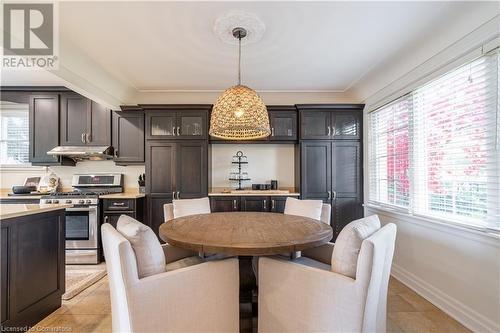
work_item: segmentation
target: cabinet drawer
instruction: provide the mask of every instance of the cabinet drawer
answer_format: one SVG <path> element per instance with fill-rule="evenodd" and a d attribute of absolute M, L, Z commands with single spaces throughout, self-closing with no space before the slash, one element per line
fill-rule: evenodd
<path fill-rule="evenodd" d="M 134 211 L 135 209 L 135 201 L 132 199 L 105 199 L 104 202 L 104 210 L 107 211 Z"/>

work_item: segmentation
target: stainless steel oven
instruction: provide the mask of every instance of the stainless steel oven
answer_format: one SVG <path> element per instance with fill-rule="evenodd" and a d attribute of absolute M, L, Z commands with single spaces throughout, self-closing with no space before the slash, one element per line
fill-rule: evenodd
<path fill-rule="evenodd" d="M 99 219 L 99 209 L 97 205 L 91 205 L 87 206 L 78 206 L 66 209 L 66 262 L 75 264 L 84 263 L 98 263 L 99 261 L 98 253 L 99 241 L 98 237 Z"/>
<path fill-rule="evenodd" d="M 40 201 L 41 204 L 70 204 L 74 206 L 66 209 L 66 264 L 94 264 L 99 263 L 101 258 L 100 232 L 100 216 L 99 195 L 110 193 L 123 192 L 123 178 L 122 174 L 109 173 L 95 173 L 93 174 L 80 174 L 74 175 L 72 180 L 73 192 L 60 192 L 45 196 Z"/>

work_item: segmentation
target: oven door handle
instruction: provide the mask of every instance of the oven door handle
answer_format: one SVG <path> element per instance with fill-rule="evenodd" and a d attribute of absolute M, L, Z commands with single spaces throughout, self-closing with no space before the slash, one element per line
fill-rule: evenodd
<path fill-rule="evenodd" d="M 97 210 L 97 207 L 69 207 L 71 208 L 66 208 L 66 211 L 74 211 L 78 212 L 79 211 L 83 212 L 87 211 L 88 212 Z"/>

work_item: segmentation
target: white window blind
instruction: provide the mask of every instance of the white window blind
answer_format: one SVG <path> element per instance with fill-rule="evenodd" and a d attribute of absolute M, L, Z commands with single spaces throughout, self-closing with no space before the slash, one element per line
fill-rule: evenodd
<path fill-rule="evenodd" d="M 410 184 L 409 177 L 410 167 L 409 163 L 410 159 L 410 135 L 411 100 L 410 96 L 405 96 L 373 113 L 371 117 L 370 146 L 371 146 L 370 165 L 370 198 L 378 202 L 403 207 L 409 207 Z"/>
<path fill-rule="evenodd" d="M 410 213 L 463 223 L 480 227 L 500 230 L 500 160 L 499 79 L 499 53 L 485 56 L 458 68 L 419 88 L 392 103 L 373 112 L 370 118 L 370 201 L 381 204 L 406 207 Z"/>
<path fill-rule="evenodd" d="M 0 109 L 0 164 L 5 165 L 12 165 L 29 164 L 29 110 L 28 105 L 8 103 L 2 102 Z"/>

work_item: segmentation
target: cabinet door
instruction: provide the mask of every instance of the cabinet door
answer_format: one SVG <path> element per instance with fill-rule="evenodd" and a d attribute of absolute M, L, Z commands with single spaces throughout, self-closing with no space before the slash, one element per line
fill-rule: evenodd
<path fill-rule="evenodd" d="M 190 142 L 181 142 L 176 144 L 176 157 L 177 169 L 176 176 L 177 176 L 175 189 L 178 193 L 179 198 L 198 198 L 207 196 L 208 192 L 208 152 L 207 142 L 202 141 L 194 141 Z"/>
<path fill-rule="evenodd" d="M 8 272 L 10 251 L 9 244 L 9 228 L 1 227 L 1 238 L 0 243 L 1 249 L 0 254 L 1 258 L 0 275 L 1 281 L 0 279 L 1 286 L 0 290 L 1 306 L 0 305 L 1 312 L 0 319 L 0 323 L 2 323 L 8 319 L 9 289 L 8 283 L 9 277 L 9 270 Z"/>
<path fill-rule="evenodd" d="M 269 117 L 271 129 L 271 134 L 269 138 L 272 141 L 293 141 L 297 140 L 297 112 L 273 111 L 269 111 Z"/>
<path fill-rule="evenodd" d="M 242 196 L 240 200 L 241 200 L 241 211 L 260 212 L 266 212 L 270 211 L 271 201 L 270 203 L 270 198 L 266 196 Z"/>
<path fill-rule="evenodd" d="M 344 226 L 354 220 L 363 217 L 362 196 L 362 174 L 361 147 L 359 142 L 355 141 L 337 141 L 332 143 L 332 168 L 333 172 L 332 181 L 333 200 L 332 205 L 332 220 L 331 224 L 334 229 L 334 238 L 336 238 Z"/>
<path fill-rule="evenodd" d="M 152 196 L 148 196 L 148 224 L 158 237 L 159 232 L 159 228 L 165 221 L 164 210 L 163 208 L 166 203 L 172 203 L 171 196 L 161 196 L 156 195 Z"/>
<path fill-rule="evenodd" d="M 301 132 L 300 139 L 329 139 L 331 132 L 331 120 L 330 116 L 331 112 L 327 111 L 317 111 L 314 110 L 310 111 L 300 111 L 301 125 Z"/>
<path fill-rule="evenodd" d="M 221 196 L 219 197 L 210 197 L 211 212 L 226 212 L 239 211 L 240 203 L 240 199 L 239 197 L 227 196 Z"/>
<path fill-rule="evenodd" d="M 146 193 L 162 195 L 172 199 L 173 193 L 175 191 L 176 155 L 176 143 L 166 142 L 151 141 L 153 142 L 148 142 L 146 152 Z"/>
<path fill-rule="evenodd" d="M 271 204 L 271 212 L 280 213 L 284 213 L 285 207 L 285 205 L 287 197 L 280 197 L 272 196 L 271 198 L 270 196 Z"/>
<path fill-rule="evenodd" d="M 86 140 L 88 145 L 97 146 L 111 146 L 111 110 L 91 100 L 89 104 L 88 119 L 87 133 Z"/>
<path fill-rule="evenodd" d="M 333 139 L 360 139 L 361 123 L 361 117 L 362 115 L 361 111 L 333 111 L 331 115 L 331 133 Z"/>
<path fill-rule="evenodd" d="M 301 194 L 303 199 L 321 199 L 327 202 L 329 197 L 329 191 L 331 191 L 332 163 L 331 165 L 331 141 L 309 141 L 301 143 Z"/>
<path fill-rule="evenodd" d="M 47 155 L 48 151 L 59 145 L 59 98 L 58 94 L 49 94 L 45 95 L 36 95 L 30 96 L 29 117 L 29 161 L 36 164 L 57 164 L 59 160 L 58 156 Z"/>
<path fill-rule="evenodd" d="M 61 135 L 60 142 L 62 146 L 79 146 L 86 145 L 85 136 L 87 132 L 89 101 L 87 98 L 77 94 L 62 94 L 61 99 L 61 114 L 60 131 Z"/>
<path fill-rule="evenodd" d="M 186 111 L 182 112 L 177 112 L 177 125 L 176 138 L 185 139 L 203 139 L 207 138 L 207 112 L 199 111 L 201 112 Z"/>
<path fill-rule="evenodd" d="M 176 113 L 169 111 L 148 111 L 146 114 L 146 139 L 171 139 L 176 137 L 177 130 L 176 117 Z"/>
<path fill-rule="evenodd" d="M 118 164 L 137 164 L 144 163 L 145 159 L 144 120 L 144 113 L 140 112 L 122 112 L 118 111 L 113 113 L 113 145 L 115 152 L 114 161 Z"/>

